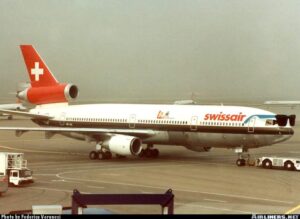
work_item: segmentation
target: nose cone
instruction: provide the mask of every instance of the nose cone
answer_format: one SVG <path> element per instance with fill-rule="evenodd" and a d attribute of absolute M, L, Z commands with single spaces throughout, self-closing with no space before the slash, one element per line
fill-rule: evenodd
<path fill-rule="evenodd" d="M 274 144 L 286 141 L 291 138 L 294 134 L 294 130 L 292 128 L 288 127 L 289 128 L 281 128 L 279 131 L 279 135 L 276 135 L 274 140 L 273 143 Z"/>

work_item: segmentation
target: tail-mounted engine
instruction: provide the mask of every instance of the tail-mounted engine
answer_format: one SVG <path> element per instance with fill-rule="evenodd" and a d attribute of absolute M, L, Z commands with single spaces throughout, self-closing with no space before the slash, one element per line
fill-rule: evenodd
<path fill-rule="evenodd" d="M 276 118 L 277 124 L 280 126 L 286 126 L 289 120 L 290 127 L 291 126 L 295 126 L 296 115 L 289 115 L 291 116 L 279 114 L 275 116 Z"/>
<path fill-rule="evenodd" d="M 38 105 L 43 104 L 56 103 L 69 102 L 76 99 L 78 95 L 79 91 L 77 86 L 72 84 L 58 84 L 53 86 L 37 87 L 30 87 L 24 90 L 25 91 L 18 92 L 17 96 L 20 100 L 28 102 L 32 104 Z"/>

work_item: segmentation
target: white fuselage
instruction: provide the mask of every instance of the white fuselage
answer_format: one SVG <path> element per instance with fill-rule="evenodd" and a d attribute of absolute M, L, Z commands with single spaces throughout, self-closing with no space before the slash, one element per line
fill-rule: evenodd
<path fill-rule="evenodd" d="M 44 126 L 51 126 L 75 128 L 81 127 L 90 128 L 105 128 L 123 130 L 134 130 L 151 130 L 154 134 L 150 136 L 145 136 L 132 133 L 131 135 L 140 137 L 143 143 L 154 144 L 182 145 L 192 150 L 201 151 L 205 148 L 214 147 L 236 148 L 237 147 L 252 148 L 259 147 L 276 143 L 289 139 L 293 134 L 292 128 L 288 125 L 284 127 L 280 127 L 274 122 L 276 114 L 263 110 L 249 107 L 231 106 L 178 105 L 129 104 L 101 104 L 79 105 L 51 104 L 38 106 L 29 112 L 42 115 L 52 116 L 54 118 L 48 121 L 38 120 L 33 120 L 38 124 Z M 75 137 L 70 134 L 69 137 Z"/>

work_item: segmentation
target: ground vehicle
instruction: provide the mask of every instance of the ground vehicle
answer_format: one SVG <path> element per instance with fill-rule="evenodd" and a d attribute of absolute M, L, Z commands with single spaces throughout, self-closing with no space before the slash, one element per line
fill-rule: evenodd
<path fill-rule="evenodd" d="M 274 168 L 272 167 L 283 168 L 289 170 L 300 170 L 300 158 L 281 157 L 275 157 L 269 156 L 271 157 L 262 157 L 258 159 L 257 160 L 257 166 L 261 166 L 265 168 Z"/>
<path fill-rule="evenodd" d="M 27 160 L 24 159 L 24 154 L 22 153 L 0 152 L 0 165 L 5 174 L 8 178 L 8 182 L 13 185 L 17 186 L 23 183 L 29 182 L 33 182 L 32 172 L 31 170 L 27 168 Z"/>

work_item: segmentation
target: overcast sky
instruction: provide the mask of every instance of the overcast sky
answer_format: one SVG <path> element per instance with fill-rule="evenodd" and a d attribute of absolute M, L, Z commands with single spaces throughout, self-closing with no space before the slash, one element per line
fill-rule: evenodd
<path fill-rule="evenodd" d="M 19 47 L 20 44 L 32 44 L 43 58 L 58 80 L 62 82 L 72 82 L 80 88 L 80 100 L 116 101 L 120 100 L 129 102 L 170 101 L 178 99 L 188 99 L 195 93 L 198 101 L 251 102 L 262 102 L 266 100 L 300 100 L 300 0 L 269 1 L 263 0 L 209 0 L 205 1 L 189 0 L 82 0 L 53 0 L 49 1 L 37 0 L 0 0 L 0 60 L 1 78 L 0 85 L 1 101 L 14 101 L 14 96 L 8 93 L 15 91 L 18 82 L 28 81 L 27 75 Z"/>

